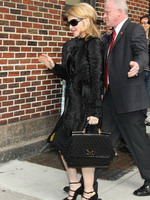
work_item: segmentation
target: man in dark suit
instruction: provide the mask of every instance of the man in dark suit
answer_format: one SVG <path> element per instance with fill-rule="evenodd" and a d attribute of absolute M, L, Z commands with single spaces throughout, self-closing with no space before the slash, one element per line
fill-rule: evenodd
<path fill-rule="evenodd" d="M 144 68 L 148 63 L 148 53 L 146 41 L 145 33 L 143 29 L 140 25 L 133 23 L 128 19 L 128 10 L 127 5 L 125 0 L 106 0 L 104 4 L 104 14 L 103 18 L 107 26 L 113 26 L 116 35 L 114 39 L 114 44 L 110 50 L 110 42 L 106 46 L 106 50 L 105 61 L 108 67 L 107 80 L 107 89 L 104 95 L 103 104 L 103 129 L 112 133 L 111 135 L 114 146 L 119 133 L 121 134 L 127 144 L 130 151 L 139 169 L 141 176 L 145 181 L 143 186 L 138 189 L 134 191 L 134 195 L 139 196 L 146 196 L 150 195 L 150 141 L 147 134 L 146 135 L 145 116 L 143 110 L 149 107 L 149 100 L 145 85 L 144 76 Z"/>

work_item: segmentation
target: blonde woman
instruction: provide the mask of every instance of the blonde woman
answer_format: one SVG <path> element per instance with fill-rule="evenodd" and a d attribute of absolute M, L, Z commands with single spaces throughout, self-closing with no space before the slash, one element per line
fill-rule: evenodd
<path fill-rule="evenodd" d="M 64 200 L 75 200 L 79 194 L 82 195 L 81 200 L 98 200 L 98 194 L 94 191 L 93 187 L 94 179 L 94 175 L 95 167 L 84 167 L 81 169 L 83 177 L 84 183 L 84 187 L 80 184 L 76 168 L 69 168 L 67 164 L 67 156 L 66 151 L 67 143 L 72 131 L 79 130 L 83 129 L 84 125 L 88 120 L 89 125 L 93 126 L 98 124 L 101 117 L 101 96 L 102 76 L 102 51 L 101 47 L 100 34 L 96 25 L 97 15 L 93 7 L 86 3 L 79 3 L 72 7 L 67 11 L 66 16 L 68 26 L 74 37 L 75 38 L 65 43 L 63 48 L 62 57 L 63 65 L 55 64 L 54 61 L 48 55 L 44 54 L 40 56 L 39 60 L 43 63 L 49 68 L 51 72 L 61 78 L 66 80 L 69 86 L 64 112 L 61 118 L 61 122 L 55 136 L 53 143 L 58 150 L 60 151 L 62 159 L 68 175 L 69 184 L 70 188 L 68 195 Z"/>

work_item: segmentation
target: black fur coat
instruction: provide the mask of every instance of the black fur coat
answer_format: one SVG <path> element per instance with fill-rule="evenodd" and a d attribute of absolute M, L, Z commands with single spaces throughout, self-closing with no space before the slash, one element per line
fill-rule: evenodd
<path fill-rule="evenodd" d="M 102 74 L 103 69 L 102 48 L 101 42 L 99 38 L 90 37 L 88 40 L 76 38 L 69 41 L 64 44 L 62 55 L 62 65 L 56 64 L 51 72 L 56 75 L 60 78 L 66 80 L 67 86 L 67 91 L 65 107 L 64 112 L 62 116 L 63 126 L 68 129 L 72 131 L 73 130 L 81 130 L 86 122 L 88 116 L 94 116 L 100 118 L 102 114 L 101 101 Z"/>

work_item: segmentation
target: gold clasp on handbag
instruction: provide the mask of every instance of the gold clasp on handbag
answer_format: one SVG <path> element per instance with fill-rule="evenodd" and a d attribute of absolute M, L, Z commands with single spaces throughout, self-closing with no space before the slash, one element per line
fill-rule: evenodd
<path fill-rule="evenodd" d="M 82 132 L 83 133 L 85 134 L 86 132 L 86 128 L 84 128 Z"/>
<path fill-rule="evenodd" d="M 98 128 L 98 134 L 102 134 L 102 132 L 100 128 Z"/>
<path fill-rule="evenodd" d="M 90 150 L 86 149 L 86 155 L 90 156 L 94 156 L 94 150 Z"/>

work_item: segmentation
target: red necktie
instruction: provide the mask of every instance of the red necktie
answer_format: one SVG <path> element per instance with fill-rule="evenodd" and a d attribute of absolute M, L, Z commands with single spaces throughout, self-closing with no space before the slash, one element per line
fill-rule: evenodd
<path fill-rule="evenodd" d="M 108 89 L 108 63 L 106 62 L 104 73 L 104 85 L 105 87 L 107 91 Z M 116 32 L 117 31 L 113 30 L 111 41 L 109 47 L 107 56 L 109 56 L 110 53 L 112 49 L 115 39 L 116 35 Z"/>

